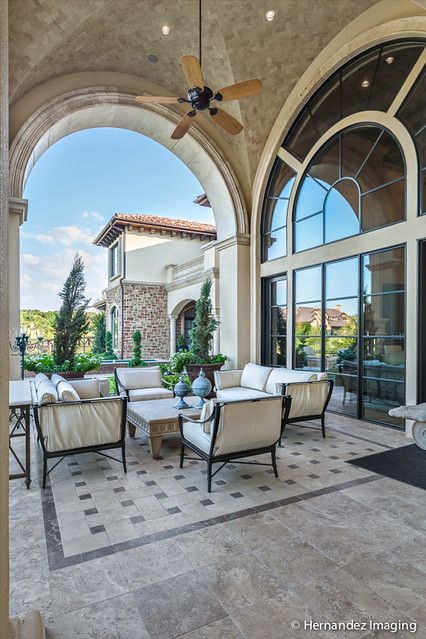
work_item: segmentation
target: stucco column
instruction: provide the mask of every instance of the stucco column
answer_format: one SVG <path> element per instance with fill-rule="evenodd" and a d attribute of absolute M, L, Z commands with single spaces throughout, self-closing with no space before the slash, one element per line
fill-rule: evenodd
<path fill-rule="evenodd" d="M 214 314 L 214 318 L 219 324 L 219 325 L 213 336 L 213 354 L 218 354 L 220 351 L 220 316 L 217 312 Z"/>
<path fill-rule="evenodd" d="M 13 198 L 9 198 L 9 225 L 8 234 L 9 260 L 9 338 L 12 343 L 16 334 L 20 327 L 20 226 L 27 220 L 28 201 L 23 199 Z M 10 364 L 9 379 L 20 379 L 21 374 L 20 355 L 16 353 L 10 353 Z"/>
<path fill-rule="evenodd" d="M 243 367 L 250 359 L 250 236 L 240 234 L 220 242 L 216 246 L 219 258 L 220 295 L 220 313 L 221 321 L 219 329 L 220 348 L 222 352 L 230 358 L 229 367 L 236 368 Z"/>
<path fill-rule="evenodd" d="M 170 357 L 174 354 L 176 353 L 176 334 L 177 320 L 177 316 L 173 315 L 169 315 L 170 329 Z"/>
<path fill-rule="evenodd" d="M 9 354 L 8 277 L 8 224 L 9 220 L 8 201 L 8 50 L 8 0 L 0 0 L 0 629 L 8 634 L 9 618 L 9 511 L 8 497 L 9 483 L 8 477 L 9 465 L 8 438 L 8 400 Z"/>

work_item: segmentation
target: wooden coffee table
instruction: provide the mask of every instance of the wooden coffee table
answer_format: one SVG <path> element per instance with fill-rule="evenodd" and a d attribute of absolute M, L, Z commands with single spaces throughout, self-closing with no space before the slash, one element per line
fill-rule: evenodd
<path fill-rule="evenodd" d="M 179 432 L 178 421 L 178 414 L 181 413 L 190 417 L 198 418 L 201 412 L 199 408 L 193 407 L 183 410 L 174 408 L 174 404 L 178 403 L 179 399 L 177 397 L 161 400 L 152 400 L 133 402 L 127 403 L 127 414 L 128 432 L 130 437 L 135 437 L 136 426 L 148 435 L 151 453 L 153 459 L 160 459 L 160 452 L 163 435 Z M 192 401 L 196 402 L 196 398 L 192 398 Z M 187 403 L 191 403 L 191 398 Z"/>

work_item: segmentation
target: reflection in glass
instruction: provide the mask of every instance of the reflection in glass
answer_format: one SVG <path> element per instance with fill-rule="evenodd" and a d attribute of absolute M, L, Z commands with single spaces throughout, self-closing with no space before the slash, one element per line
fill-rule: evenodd
<path fill-rule="evenodd" d="M 286 366 L 286 337 L 271 337 L 271 355 L 270 366 Z"/>
<path fill-rule="evenodd" d="M 328 188 L 332 184 L 339 179 L 339 140 L 334 140 L 330 145 L 326 146 L 324 150 L 319 154 L 309 168 L 309 175 Z"/>
<path fill-rule="evenodd" d="M 321 299 L 321 266 L 316 266 L 314 267 L 298 270 L 295 275 L 295 301 L 300 302 Z"/>
<path fill-rule="evenodd" d="M 408 128 L 414 136 L 425 124 L 426 102 L 426 73 L 424 70 L 414 89 L 405 100 L 397 115 Z"/>
<path fill-rule="evenodd" d="M 337 412 L 354 416 L 357 417 L 358 385 L 357 377 L 349 375 L 344 375 L 340 373 L 336 374 L 329 373 L 329 377 L 334 380 L 334 387 L 331 399 L 330 398 L 329 409 Z"/>
<path fill-rule="evenodd" d="M 334 124 L 341 119 L 340 90 L 340 74 L 337 73 L 331 80 L 324 85 L 318 95 L 313 98 L 311 108 L 311 113 L 317 130 L 321 136 Z"/>
<path fill-rule="evenodd" d="M 319 214 L 296 223 L 295 228 L 295 247 L 297 252 L 299 252 L 323 244 L 323 214 L 319 212 Z"/>
<path fill-rule="evenodd" d="M 364 340 L 364 375 L 371 377 L 382 377 L 396 379 L 400 381 L 404 379 L 405 355 L 405 343 L 403 338 L 382 338 L 366 337 Z"/>
<path fill-rule="evenodd" d="M 358 330 L 358 298 L 351 298 L 353 299 L 335 300 L 326 302 L 325 317 L 325 333 L 331 335 L 356 335 Z"/>
<path fill-rule="evenodd" d="M 283 278 L 278 280 L 271 282 L 271 305 L 276 305 L 281 306 L 286 305 L 287 301 L 287 278 Z"/>
<path fill-rule="evenodd" d="M 402 427 L 404 423 L 402 419 L 389 416 L 389 410 L 393 408 L 405 404 L 405 385 L 403 381 L 385 381 L 379 378 L 371 379 L 363 378 L 363 418 L 387 423 Z"/>
<path fill-rule="evenodd" d="M 264 235 L 264 255 L 266 260 L 272 260 L 286 255 L 286 227 L 273 231 Z"/>
<path fill-rule="evenodd" d="M 405 312 L 404 305 L 404 293 L 393 293 L 393 294 L 369 296 L 364 298 L 364 335 L 403 335 L 404 331 L 404 316 Z"/>
<path fill-rule="evenodd" d="M 271 334 L 284 336 L 286 335 L 287 317 L 287 307 L 272 307 L 271 310 Z"/>
<path fill-rule="evenodd" d="M 321 337 L 297 337 L 295 340 L 295 367 L 299 369 L 307 369 L 321 371 Z"/>
<path fill-rule="evenodd" d="M 418 58 L 424 48 L 421 43 L 399 43 L 384 47 L 382 52 L 372 88 L 368 104 L 368 108 L 378 110 L 386 111 L 393 101 L 402 85 Z"/>
<path fill-rule="evenodd" d="M 358 258 L 353 258 L 330 263 L 325 265 L 326 273 L 326 298 L 348 297 L 358 295 Z"/>
<path fill-rule="evenodd" d="M 353 180 L 347 179 L 343 179 L 334 185 L 330 190 L 325 200 L 324 208 L 325 224 L 325 242 L 330 242 L 359 233 L 359 192 L 357 184 Z"/>
<path fill-rule="evenodd" d="M 326 183 L 321 183 L 307 175 L 303 181 L 297 197 L 296 216 L 296 220 L 300 220 L 306 217 L 322 211 L 325 198 L 327 194 L 329 187 Z"/>
<path fill-rule="evenodd" d="M 295 330 L 296 334 L 311 335 L 321 335 L 321 302 L 312 302 L 308 304 L 298 304 L 295 309 Z"/>
<path fill-rule="evenodd" d="M 293 185 L 295 173 L 281 158 L 277 157 L 274 163 L 267 189 L 267 197 L 284 197 L 289 198 L 292 185 Z"/>
<path fill-rule="evenodd" d="M 367 295 L 402 290 L 404 289 L 404 248 L 400 247 L 379 252 L 368 254 L 363 256 L 363 280 L 364 294 Z"/>
<path fill-rule="evenodd" d="M 325 341 L 325 358 L 326 370 L 335 373 L 349 374 L 356 375 L 358 367 L 357 362 L 357 337 L 351 337 L 340 338 L 333 337 L 327 337 Z"/>
<path fill-rule="evenodd" d="M 359 173 L 356 177 L 362 193 L 383 185 L 400 178 L 404 177 L 405 172 L 404 161 L 400 148 L 395 138 L 385 131 L 380 136 L 371 153 L 363 165 Z"/>
<path fill-rule="evenodd" d="M 264 218 L 264 228 L 265 232 L 273 231 L 286 225 L 287 212 L 288 208 L 288 200 L 286 199 L 269 198 L 265 201 Z"/>
<path fill-rule="evenodd" d="M 303 160 L 310 149 L 319 137 L 309 112 L 304 111 L 291 129 L 285 141 L 285 147 L 299 159 Z"/>
<path fill-rule="evenodd" d="M 364 55 L 348 65 L 342 72 L 342 117 L 361 111 L 367 108 L 369 94 L 377 64 L 378 57 L 379 53 L 377 49 Z M 368 82 L 367 86 L 363 85 Z"/>
<path fill-rule="evenodd" d="M 381 188 L 362 196 L 362 212 L 361 225 L 363 231 L 374 229 L 400 221 L 404 219 L 405 209 L 405 179 L 395 183 Z"/>
<path fill-rule="evenodd" d="M 374 126 L 363 125 L 352 129 L 342 134 L 342 174 L 354 178 L 358 173 L 369 153 L 381 134 L 381 130 Z"/>

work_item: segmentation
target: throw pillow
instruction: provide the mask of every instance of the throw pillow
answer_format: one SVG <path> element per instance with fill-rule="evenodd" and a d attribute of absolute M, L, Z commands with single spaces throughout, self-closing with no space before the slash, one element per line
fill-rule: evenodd
<path fill-rule="evenodd" d="M 205 402 L 201 412 L 200 421 L 204 421 L 210 418 L 215 408 L 215 404 L 214 399 Z M 209 421 L 203 424 L 203 429 L 204 433 L 209 434 L 211 433 L 211 426 L 212 422 Z"/>
<path fill-rule="evenodd" d="M 36 389 L 37 391 L 41 382 L 48 381 L 49 381 L 48 377 L 43 373 L 38 373 L 34 378 L 33 382 Z"/>
<path fill-rule="evenodd" d="M 58 400 L 58 396 L 56 388 L 54 383 L 47 379 L 45 381 L 41 381 L 37 389 L 37 394 L 38 404 L 41 405 L 52 403 L 56 403 Z"/>
<path fill-rule="evenodd" d="M 57 389 L 60 402 L 61 401 L 67 402 L 70 401 L 79 401 L 80 397 L 77 392 L 70 383 L 66 381 L 63 381 L 58 383 Z"/>

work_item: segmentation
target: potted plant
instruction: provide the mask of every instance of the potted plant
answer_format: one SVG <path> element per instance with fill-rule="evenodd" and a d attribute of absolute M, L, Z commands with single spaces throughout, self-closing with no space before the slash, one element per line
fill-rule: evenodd
<path fill-rule="evenodd" d="M 188 350 L 186 342 L 186 340 L 183 334 L 179 334 L 176 341 L 177 349 L 179 352 Z"/>
<path fill-rule="evenodd" d="M 137 367 L 146 366 L 146 364 L 141 358 L 141 351 L 142 353 L 141 342 L 142 340 L 140 331 L 135 331 L 132 338 L 134 346 L 133 347 L 133 358 L 129 362 L 129 367 Z"/>

